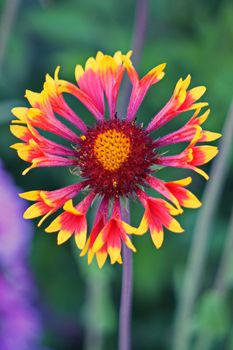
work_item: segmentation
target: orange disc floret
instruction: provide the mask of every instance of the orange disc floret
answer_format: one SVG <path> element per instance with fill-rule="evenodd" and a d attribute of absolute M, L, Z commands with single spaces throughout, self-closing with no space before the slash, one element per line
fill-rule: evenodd
<path fill-rule="evenodd" d="M 146 177 L 151 171 L 151 167 L 154 163 L 156 155 L 153 145 L 153 141 L 142 129 L 134 123 L 130 123 L 116 118 L 114 120 L 98 123 L 95 128 L 89 129 L 87 133 L 81 137 L 77 149 L 77 166 L 79 166 L 81 174 L 86 180 L 92 189 L 109 198 L 122 195 L 128 195 L 133 193 L 139 185 L 143 185 Z"/>

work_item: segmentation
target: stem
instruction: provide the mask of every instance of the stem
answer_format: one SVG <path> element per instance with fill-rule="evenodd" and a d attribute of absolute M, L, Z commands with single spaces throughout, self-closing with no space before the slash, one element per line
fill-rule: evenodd
<path fill-rule="evenodd" d="M 232 261 L 233 239 L 233 207 L 232 209 L 229 226 L 228 225 L 227 235 L 223 249 L 223 251 L 218 269 L 216 275 L 214 285 L 212 290 L 219 294 L 225 299 L 231 285 L 229 282 L 229 278 L 231 271 Z M 213 341 L 214 341 L 213 337 L 212 337 L 207 334 L 201 334 L 198 338 L 194 347 L 194 350 L 207 350 L 212 349 Z"/>
<path fill-rule="evenodd" d="M 223 128 L 223 137 L 220 146 L 220 154 L 215 160 L 211 169 L 210 176 L 211 179 L 208 183 L 205 190 L 203 198 L 203 206 L 193 233 L 193 239 L 188 259 L 187 267 L 185 272 L 184 279 L 179 297 L 179 301 L 174 328 L 174 333 L 173 350 L 185 350 L 189 349 L 192 312 L 198 294 L 201 286 L 208 250 L 208 244 L 210 241 L 211 228 L 213 224 L 215 215 L 227 173 L 230 165 L 229 158 L 231 150 L 233 129 L 233 101 L 232 103 Z"/>
<path fill-rule="evenodd" d="M 110 282 L 112 274 L 112 270 L 106 267 L 104 273 L 94 264 L 88 265 L 83 261 L 81 260 L 74 240 L 71 240 L 71 246 L 74 259 L 78 270 L 85 280 L 85 299 L 83 303 L 83 308 L 82 312 L 84 316 L 84 340 L 83 349 L 88 350 L 102 350 L 104 347 L 105 334 L 113 330 L 115 323 L 115 315 L 112 301 L 110 295 L 111 295 L 110 288 Z"/>
<path fill-rule="evenodd" d="M 217 291 L 222 294 L 226 294 L 227 291 L 229 287 L 229 274 L 231 266 L 232 259 L 233 243 L 233 208 L 232 208 L 229 226 L 228 227 L 227 235 L 223 251 L 218 270 L 217 272 L 215 281 L 214 286 L 216 290 Z"/>
<path fill-rule="evenodd" d="M 116 316 L 111 296 L 110 285 L 112 270 L 109 266 L 105 266 L 104 271 L 99 269 L 96 264 L 87 265 L 87 263 L 81 259 L 75 241 L 71 239 L 71 246 L 75 262 L 78 270 L 82 275 L 85 281 L 85 297 L 82 309 L 84 325 L 84 335 L 83 350 L 102 350 L 104 347 L 105 338 L 106 334 L 113 331 L 116 321 Z M 97 213 L 100 203 L 99 199 L 97 199 L 92 211 L 92 216 L 90 220 L 92 224 Z"/>
<path fill-rule="evenodd" d="M 8 40 L 10 36 L 11 32 L 17 12 L 19 6 L 20 0 L 5 0 L 5 3 L 2 12 L 0 23 L 0 74 L 2 74 L 3 70 L 3 66 L 2 68 L 7 47 Z"/>
<path fill-rule="evenodd" d="M 123 249 L 123 265 L 122 280 L 121 301 L 120 308 L 119 331 L 119 350 L 129 350 L 131 347 L 131 318 L 132 296 L 132 252 L 124 244 Z M 125 222 L 130 223 L 130 216 L 128 206 L 128 199 L 127 202 L 127 208 L 124 209 L 124 212 L 122 209 L 122 218 Z"/>
<path fill-rule="evenodd" d="M 122 288 L 121 293 L 120 313 L 119 322 L 119 350 L 131 350 L 131 319 L 132 297 L 132 251 L 125 246 L 123 246 Z M 134 59 L 133 61 L 135 65 L 139 64 L 145 36 L 148 13 L 148 0 L 138 0 L 137 3 L 134 24 L 132 43 L 132 47 L 134 54 Z M 123 116 L 126 112 L 130 91 L 130 83 L 128 82 L 124 87 L 123 92 L 123 96 L 121 106 L 122 106 L 121 115 Z M 126 207 L 122 211 L 122 218 L 125 222 L 130 223 L 129 202 L 127 198 Z"/>
<path fill-rule="evenodd" d="M 135 66 L 139 65 L 141 58 L 142 49 L 143 49 L 145 35 L 146 31 L 148 14 L 148 0 L 138 0 L 137 3 L 134 27 L 133 33 L 134 33 L 132 41 L 132 48 L 135 54 L 134 59 L 133 57 L 133 62 Z"/>
<path fill-rule="evenodd" d="M 141 58 L 141 57 L 144 41 L 147 26 L 148 14 L 148 0 L 138 0 L 136 6 L 133 34 L 131 45 L 134 54 L 132 60 L 135 66 L 139 65 Z M 131 87 L 130 81 L 126 81 L 122 90 L 122 97 L 120 113 L 122 116 L 125 115 L 128 103 Z"/>
<path fill-rule="evenodd" d="M 108 297 L 107 293 L 109 292 L 109 274 L 105 275 L 99 270 L 97 266 L 90 266 L 82 268 L 86 281 L 86 291 L 84 308 L 85 320 L 85 326 L 84 349 L 87 350 L 102 350 L 104 346 L 104 334 L 106 331 L 104 323 L 106 309 L 108 309 Z M 98 319 L 98 322 L 95 321 Z"/>

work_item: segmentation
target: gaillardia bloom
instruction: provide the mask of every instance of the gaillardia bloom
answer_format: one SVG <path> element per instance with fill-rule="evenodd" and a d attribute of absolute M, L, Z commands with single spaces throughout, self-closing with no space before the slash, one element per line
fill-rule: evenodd
<path fill-rule="evenodd" d="M 201 109 L 207 106 L 207 102 L 197 102 L 206 90 L 203 86 L 189 89 L 191 77 L 179 80 L 170 99 L 154 117 L 146 128 L 136 122 L 137 112 L 149 88 L 164 77 L 165 63 L 155 67 L 140 79 L 130 59 L 132 51 L 124 55 L 118 50 L 113 56 L 104 55 L 101 51 L 86 61 L 85 68 L 77 64 L 75 71 L 76 85 L 58 78 L 59 66 L 56 70 L 54 78 L 47 75 L 42 92 L 38 93 L 26 90 L 26 97 L 32 107 L 19 107 L 12 110 L 17 119 L 12 121 L 11 130 L 14 135 L 23 141 L 12 146 L 17 152 L 20 158 L 32 164 L 22 174 L 26 174 L 32 168 L 58 166 L 73 168 L 73 172 L 79 175 L 80 181 L 67 187 L 53 191 L 35 190 L 24 193 L 19 196 L 34 202 L 26 211 L 24 217 L 28 219 L 42 216 L 39 225 L 51 214 L 63 207 L 61 214 L 55 218 L 45 231 L 50 232 L 58 232 L 58 244 L 63 244 L 73 235 L 82 255 L 88 254 L 89 264 L 95 255 L 101 268 L 109 254 L 111 263 L 122 263 L 121 247 L 124 243 L 132 251 L 136 250 L 128 235 L 142 235 L 149 229 L 155 247 L 160 248 L 164 238 L 164 227 L 173 232 L 179 233 L 184 230 L 173 216 L 182 213 L 182 207 L 196 208 L 201 205 L 199 201 L 186 187 L 191 181 L 190 177 L 174 181 L 166 182 L 157 177 L 158 169 L 162 167 L 174 167 L 194 170 L 208 179 L 208 175 L 198 167 L 212 159 L 218 152 L 217 147 L 196 144 L 216 140 L 221 134 L 203 130 L 201 126 L 209 114 L 209 109 L 200 115 Z M 121 218 L 125 198 L 139 199 L 145 209 L 145 213 L 138 228 L 132 227 Z M 187 111 L 193 111 L 193 116 L 183 127 L 163 137 L 152 139 L 151 134 L 180 114 Z M 117 99 L 123 75 L 125 70 L 132 84 L 132 89 L 126 114 L 124 118 L 116 113 Z M 66 94 L 72 95 L 92 114 L 96 121 L 95 126 L 87 126 L 78 114 L 72 110 L 65 99 Z M 95 199 L 98 199 L 99 204 L 94 223 L 88 238 L 86 214 Z M 163 147 L 186 141 L 187 145 L 181 153 L 174 155 L 164 155 Z M 166 199 L 150 197 L 145 191 L 150 187 Z M 73 200 L 81 191 L 86 196 L 78 204 L 74 204 Z M 66 141 L 58 143 L 48 138 L 52 133 Z M 43 135 L 38 131 L 43 129 Z"/>

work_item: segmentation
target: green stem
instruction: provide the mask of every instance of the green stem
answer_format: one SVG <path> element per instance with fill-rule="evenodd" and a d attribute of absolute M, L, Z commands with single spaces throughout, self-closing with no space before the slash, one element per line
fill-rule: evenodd
<path fill-rule="evenodd" d="M 233 207 L 232 210 L 226 239 L 223 251 L 222 256 L 216 276 L 214 287 L 218 292 L 225 295 L 229 287 L 229 278 L 230 270 L 232 262 L 233 242 Z"/>
<path fill-rule="evenodd" d="M 0 23 L 0 76 L 2 75 L 3 69 L 3 65 L 8 42 L 10 35 L 15 19 L 17 12 L 19 6 L 20 0 L 5 0 L 5 3 L 2 12 Z"/>
<path fill-rule="evenodd" d="M 173 350 L 188 350 L 190 343 L 191 331 L 190 333 L 193 308 L 202 283 L 203 274 L 207 257 L 212 225 L 214 222 L 214 216 L 216 212 L 219 201 L 219 198 L 222 193 L 223 187 L 230 164 L 229 159 L 231 150 L 233 129 L 233 102 L 232 104 L 223 129 L 223 135 L 220 146 L 220 151 L 219 155 L 215 160 L 211 169 L 210 176 L 210 180 L 206 187 L 203 198 L 203 206 L 193 233 L 193 240 L 191 246 L 186 269 L 180 293 L 174 328 L 174 333 Z"/>
<path fill-rule="evenodd" d="M 222 298 L 226 297 L 230 287 L 229 278 L 231 271 L 232 264 L 233 238 L 233 210 L 232 208 L 231 216 L 224 247 L 222 255 L 215 279 L 214 286 L 212 290 L 219 294 Z M 198 338 L 194 346 L 194 350 L 207 350 L 212 349 L 213 342 L 213 338 L 207 334 L 201 334 Z"/>

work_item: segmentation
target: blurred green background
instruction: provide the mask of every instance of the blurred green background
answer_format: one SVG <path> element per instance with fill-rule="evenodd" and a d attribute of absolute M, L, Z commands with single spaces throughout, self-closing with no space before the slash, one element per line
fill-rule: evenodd
<path fill-rule="evenodd" d="M 23 190 L 38 189 L 54 189 L 74 182 L 73 175 L 62 169 L 35 169 L 25 177 L 20 174 L 26 166 L 9 147 L 16 139 L 9 133 L 10 109 L 14 106 L 24 106 L 26 102 L 23 97 L 26 88 L 40 92 L 47 71 L 52 75 L 57 65 L 61 66 L 60 77 L 74 82 L 74 68 L 77 63 L 83 63 L 99 49 L 112 55 L 116 50 L 128 51 L 131 47 L 136 1 L 94 0 L 17 0 L 0 0 L 1 20 L 0 24 L 2 41 L 0 45 L 0 114 L 1 118 L 0 155 L 6 167 Z M 203 99 L 209 102 L 212 112 L 205 125 L 206 129 L 221 133 L 232 98 L 233 86 L 233 2 L 224 0 L 155 0 L 149 2 L 149 14 L 146 36 L 140 64 L 138 70 L 141 75 L 158 64 L 167 61 L 166 76 L 162 81 L 151 89 L 139 111 L 139 119 L 146 123 L 168 100 L 178 79 L 190 73 L 192 77 L 192 86 L 206 85 L 208 89 Z M 48 235 L 36 227 L 31 254 L 31 265 L 36 280 L 44 329 L 43 344 L 54 350 L 65 350 L 84 349 L 90 350 L 117 349 L 118 314 L 121 282 L 121 266 L 112 266 L 108 264 L 100 271 L 94 266 L 88 268 L 86 258 L 74 259 L 70 243 L 57 248 L 55 235 Z M 148 234 L 134 240 L 138 251 L 134 256 L 134 284 L 132 333 L 133 349 L 172 349 L 172 333 L 183 275 L 187 266 L 188 256 L 192 241 L 192 235 L 202 209 L 193 211 L 188 209 L 179 220 L 186 231 L 183 235 L 173 235 L 167 231 L 163 247 L 158 252 L 153 246 Z M 200 292 L 192 316 L 191 325 L 192 339 L 190 349 L 195 348 L 195 340 L 207 336 L 211 339 L 210 349 L 233 349 L 233 329 L 232 300 L 233 273 L 229 274 L 225 286 L 224 297 L 214 289 L 216 277 L 226 241 L 232 207 L 233 188 L 232 183 L 233 169 L 230 165 L 223 190 L 219 197 L 208 244 L 207 261 L 204 267 L 204 280 L 200 281 Z M 170 180 L 191 175 L 188 171 L 170 169 L 161 171 L 160 176 Z M 191 189 L 202 199 L 205 180 L 195 173 Z M 188 118 L 182 115 L 169 124 L 168 131 L 180 127 Z M 137 225 L 142 209 L 132 204 L 132 222 Z M 227 163 L 232 165 L 232 151 Z M 8 16 L 15 11 L 15 16 Z M 89 220 L 94 220 L 91 214 Z"/>

